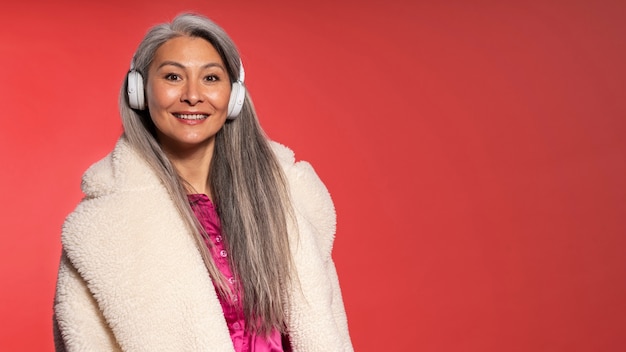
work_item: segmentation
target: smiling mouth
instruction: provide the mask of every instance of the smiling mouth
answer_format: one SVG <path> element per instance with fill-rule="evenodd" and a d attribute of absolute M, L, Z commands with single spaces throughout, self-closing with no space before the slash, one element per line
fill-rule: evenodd
<path fill-rule="evenodd" d="M 201 120 L 205 119 L 209 117 L 209 115 L 205 114 L 181 114 L 175 113 L 173 114 L 176 118 L 186 120 Z"/>

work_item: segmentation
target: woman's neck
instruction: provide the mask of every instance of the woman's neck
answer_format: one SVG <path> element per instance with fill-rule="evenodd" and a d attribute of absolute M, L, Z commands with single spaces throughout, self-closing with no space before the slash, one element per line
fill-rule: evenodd
<path fill-rule="evenodd" d="M 208 195 L 211 200 L 212 196 L 208 180 L 210 164 L 213 154 L 213 143 L 210 143 L 209 145 L 191 148 L 171 148 L 163 147 L 166 154 L 179 175 L 186 183 L 187 193 L 191 194 L 195 193 Z"/>

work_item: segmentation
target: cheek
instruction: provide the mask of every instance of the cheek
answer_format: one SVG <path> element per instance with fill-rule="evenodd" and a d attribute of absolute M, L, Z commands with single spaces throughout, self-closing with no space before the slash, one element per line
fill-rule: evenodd
<path fill-rule="evenodd" d="M 176 89 L 168 88 L 160 86 L 150 86 L 146 92 L 146 97 L 148 106 L 152 109 L 164 108 L 178 101 L 179 93 Z"/>
<path fill-rule="evenodd" d="M 229 84 L 219 89 L 211 91 L 207 94 L 208 97 L 213 103 L 216 107 L 227 108 L 230 96 L 231 89 Z"/>

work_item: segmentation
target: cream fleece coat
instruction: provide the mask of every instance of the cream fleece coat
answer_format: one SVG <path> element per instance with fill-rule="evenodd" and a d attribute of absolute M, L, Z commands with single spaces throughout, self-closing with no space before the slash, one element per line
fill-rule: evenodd
<path fill-rule="evenodd" d="M 63 250 L 59 269 L 54 309 L 54 331 L 56 351 L 166 351 L 171 352 L 190 351 L 233 352 L 233 346 L 214 287 L 192 238 L 186 229 L 166 191 L 150 168 L 128 145 L 122 137 L 111 154 L 88 169 L 83 178 L 82 187 L 85 197 L 64 223 L 62 238 Z M 288 308 L 290 338 L 294 352 L 353 351 L 336 272 L 331 253 L 335 230 L 335 211 L 329 194 L 308 162 L 295 162 L 293 151 L 274 142 L 273 147 L 287 177 L 295 209 L 298 233 L 290 229 L 291 247 L 299 282 L 290 293 L 292 305 Z"/>

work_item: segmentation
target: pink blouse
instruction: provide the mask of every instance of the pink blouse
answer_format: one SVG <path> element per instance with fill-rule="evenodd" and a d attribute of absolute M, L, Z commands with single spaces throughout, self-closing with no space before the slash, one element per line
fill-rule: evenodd
<path fill-rule="evenodd" d="M 245 330 L 246 325 L 240 300 L 242 294 L 237 291 L 235 296 L 232 300 L 218 293 L 219 300 L 222 307 L 225 318 L 234 346 L 236 352 L 284 352 L 282 344 L 280 331 L 274 330 L 267 338 Z M 213 204 L 206 194 L 190 194 L 188 198 L 195 215 L 209 236 L 205 241 L 215 263 L 220 271 L 228 281 L 230 288 L 234 290 L 235 286 L 235 279 L 229 266 L 228 255 L 224 245 L 224 240 L 221 233 L 221 227 L 219 217 Z M 211 246 L 208 241 L 213 242 Z"/>

